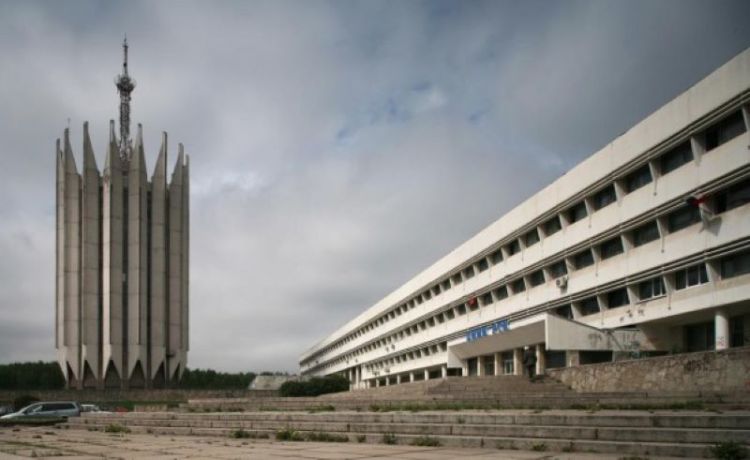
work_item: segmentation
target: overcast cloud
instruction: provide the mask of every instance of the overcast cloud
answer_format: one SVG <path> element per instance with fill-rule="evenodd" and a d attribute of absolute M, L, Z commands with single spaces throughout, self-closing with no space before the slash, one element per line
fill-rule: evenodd
<path fill-rule="evenodd" d="M 179 141 L 191 157 L 191 348 L 188 365 L 226 370 L 296 370 L 300 353 L 713 70 L 750 45 L 750 1 L 433 2 L 401 1 L 144 2 L 76 1 L 0 1 L 0 362 L 54 359 L 54 143 L 69 122 L 80 166 L 82 123 L 88 119 L 99 166 L 103 165 L 109 119 L 117 117 L 118 100 L 112 78 L 120 71 L 122 34 L 128 33 L 131 73 L 137 81 L 131 118 L 143 124 L 149 171 L 153 168 L 162 130 L 169 132 L 171 163 Z"/>

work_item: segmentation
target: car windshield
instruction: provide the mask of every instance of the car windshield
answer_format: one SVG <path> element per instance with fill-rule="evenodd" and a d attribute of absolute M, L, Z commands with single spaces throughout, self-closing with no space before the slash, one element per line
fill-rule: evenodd
<path fill-rule="evenodd" d="M 29 414 L 37 412 L 40 410 L 41 410 L 42 405 L 35 405 L 28 407 L 24 412 L 24 413 Z"/>

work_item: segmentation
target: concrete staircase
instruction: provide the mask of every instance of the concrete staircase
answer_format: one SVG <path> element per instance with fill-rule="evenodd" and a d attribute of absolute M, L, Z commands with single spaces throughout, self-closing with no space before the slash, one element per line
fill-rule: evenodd
<path fill-rule="evenodd" d="M 274 437 L 278 430 L 293 430 L 301 434 L 314 432 L 347 437 L 350 442 L 410 444 L 425 437 L 444 446 L 567 452 L 593 452 L 645 456 L 710 457 L 712 445 L 724 442 L 748 443 L 750 439 L 750 411 L 716 413 L 701 411 L 617 411 L 535 410 L 467 411 L 399 412 L 273 412 L 205 413 L 164 412 L 160 413 L 93 414 L 71 419 L 66 424 L 71 429 L 102 430 L 111 423 L 126 426 L 133 432 L 172 435 L 194 435 L 228 437 L 241 429 L 251 437 Z"/>
<path fill-rule="evenodd" d="M 729 394 L 700 392 L 615 392 L 579 393 L 552 379 L 543 377 L 533 382 L 519 376 L 499 376 L 495 377 L 458 377 L 409 383 L 324 395 L 312 398 L 283 398 L 279 397 L 249 398 L 197 399 L 181 406 L 183 411 L 248 411 L 271 410 L 309 410 L 331 405 L 338 410 L 366 410 L 396 408 L 414 409 L 479 408 L 533 408 L 546 409 L 617 408 L 648 409 L 673 408 L 750 409 L 750 392 L 737 392 Z"/>

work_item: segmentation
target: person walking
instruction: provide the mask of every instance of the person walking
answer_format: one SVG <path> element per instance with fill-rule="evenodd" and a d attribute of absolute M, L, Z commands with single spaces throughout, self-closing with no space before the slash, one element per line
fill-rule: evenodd
<path fill-rule="evenodd" d="M 531 350 L 529 346 L 525 346 L 524 349 L 523 363 L 526 369 L 526 373 L 528 376 L 530 381 L 534 381 L 537 360 L 536 355 L 533 350 Z"/>

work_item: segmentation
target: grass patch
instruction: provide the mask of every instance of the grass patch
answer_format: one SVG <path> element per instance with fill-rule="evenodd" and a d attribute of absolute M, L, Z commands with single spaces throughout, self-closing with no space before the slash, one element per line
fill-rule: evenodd
<path fill-rule="evenodd" d="M 229 436 L 230 438 L 237 439 L 268 439 L 269 435 L 266 433 L 250 432 L 240 428 L 240 429 L 232 431 Z"/>
<path fill-rule="evenodd" d="M 357 442 L 360 443 L 365 443 L 367 439 L 366 435 L 358 435 L 356 438 Z"/>
<path fill-rule="evenodd" d="M 349 440 L 348 435 L 338 434 L 334 434 L 323 432 L 314 432 L 308 433 L 305 437 L 306 441 L 321 442 L 348 442 Z"/>
<path fill-rule="evenodd" d="M 287 428 L 277 431 L 275 436 L 276 440 L 283 441 L 304 441 L 305 439 L 301 434 L 292 428 L 288 427 Z"/>
<path fill-rule="evenodd" d="M 109 433 L 130 433 L 131 431 L 128 427 L 120 424 L 114 423 L 107 425 L 104 430 L 104 432 Z"/>
<path fill-rule="evenodd" d="M 441 445 L 440 441 L 436 438 L 428 436 L 421 436 L 414 439 L 410 444 L 414 446 L 433 447 L 437 447 Z"/>
<path fill-rule="evenodd" d="M 716 444 L 710 448 L 710 452 L 713 457 L 714 458 L 722 460 L 738 460 L 747 458 L 748 453 L 746 447 L 739 443 L 734 441 L 727 442 L 723 442 Z"/>
<path fill-rule="evenodd" d="M 328 412 L 332 412 L 336 410 L 334 406 L 332 405 L 320 405 L 322 406 L 317 406 L 309 408 L 307 412 L 309 413 Z"/>
<path fill-rule="evenodd" d="M 541 452 L 547 451 L 547 445 L 544 443 L 539 443 L 537 444 L 533 444 L 532 447 L 532 451 Z"/>
<path fill-rule="evenodd" d="M 383 444 L 392 445 L 398 444 L 397 443 L 397 439 L 394 433 L 384 433 L 382 439 Z"/>

